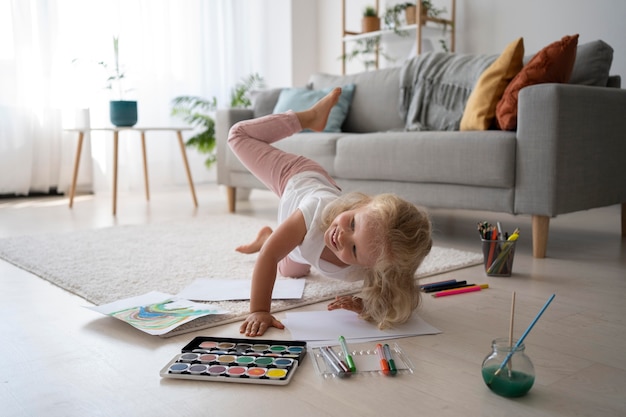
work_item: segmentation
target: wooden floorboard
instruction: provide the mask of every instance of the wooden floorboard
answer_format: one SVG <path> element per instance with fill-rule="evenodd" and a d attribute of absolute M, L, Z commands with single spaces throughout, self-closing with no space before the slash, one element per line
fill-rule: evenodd
<path fill-rule="evenodd" d="M 560 216 L 551 220 L 546 259 L 532 258 L 531 217 L 467 211 L 431 210 L 436 245 L 480 252 L 477 221 L 501 221 L 506 229 L 521 228 L 511 278 L 487 277 L 480 265 L 428 279 L 464 279 L 491 285 L 486 291 L 436 299 L 424 294 L 419 314 L 428 322 L 442 330 L 440 335 L 414 337 L 397 340 L 415 365 L 415 374 L 395 377 L 360 376 L 346 380 L 328 380 L 318 375 L 308 356 L 289 385 L 281 387 L 171 380 L 160 379 L 159 370 L 195 335 L 239 337 L 237 323 L 168 339 L 148 336 L 119 321 L 104 317 L 85 308 L 86 301 L 5 262 L 0 260 L 1 320 L 0 329 L 0 414 L 4 416 L 210 416 L 402 416 L 621 416 L 626 412 L 626 260 L 626 246 L 621 236 L 620 205 Z M 79 230 L 129 224 L 141 224 L 229 213 L 225 191 L 212 184 L 197 185 L 198 209 L 191 204 L 187 185 L 178 188 L 152 191 L 150 203 L 145 201 L 143 190 L 120 192 L 116 218 L 111 215 L 111 195 L 78 195 L 71 210 L 65 197 L 0 199 L 0 237 Z M 494 337 L 507 337 L 511 292 L 516 290 L 516 329 L 519 336 L 553 292 L 557 297 L 525 341 L 526 351 L 535 364 L 536 383 L 528 395 L 519 399 L 504 399 L 486 389 L 479 370 Z M 249 201 L 237 202 L 238 213 L 274 220 L 277 200 L 267 192 L 253 191 Z M 271 330 L 266 337 L 290 338 L 289 331 Z M 370 349 L 372 344 L 352 345 L 354 349 Z M 325 309 L 323 303 L 300 310 Z"/>

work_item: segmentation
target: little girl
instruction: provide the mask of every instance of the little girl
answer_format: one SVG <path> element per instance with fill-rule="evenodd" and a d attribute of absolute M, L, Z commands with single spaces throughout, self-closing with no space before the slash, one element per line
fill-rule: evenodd
<path fill-rule="evenodd" d="M 270 144 L 305 129 L 321 131 L 325 128 L 330 111 L 339 99 L 342 89 L 336 88 L 306 111 L 297 112 L 289 111 L 240 122 L 231 127 L 228 141 L 231 148 L 245 166 L 260 180 L 280 197 L 278 226 L 274 232 L 269 227 L 263 228 L 251 244 L 236 249 L 245 253 L 259 252 L 252 276 L 250 314 L 240 327 L 240 332 L 248 336 L 261 336 L 271 326 L 281 329 L 285 326 L 270 313 L 271 298 L 277 271 L 285 277 L 303 277 L 309 273 L 311 265 L 327 277 L 349 280 L 363 279 L 364 283 L 359 297 L 347 296 L 339 297 L 328 306 L 330 310 L 342 308 L 358 312 L 363 319 L 375 322 L 381 328 L 406 321 L 419 304 L 419 292 L 414 276 L 416 270 L 430 250 L 432 243 L 430 222 L 426 213 L 410 203 L 392 194 L 383 194 L 372 197 L 359 193 L 350 193 L 342 196 L 337 184 L 320 165 L 310 159 L 281 151 Z"/>

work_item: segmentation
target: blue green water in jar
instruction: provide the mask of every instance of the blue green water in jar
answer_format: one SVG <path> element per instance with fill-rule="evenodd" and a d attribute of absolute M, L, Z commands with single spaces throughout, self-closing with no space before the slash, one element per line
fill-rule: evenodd
<path fill-rule="evenodd" d="M 483 378 L 488 387 L 496 394 L 506 397 L 519 397 L 524 395 L 530 390 L 534 383 L 535 377 L 522 372 L 513 370 L 509 372 L 509 370 L 505 367 L 496 377 L 495 373 L 500 366 L 496 365 L 483 368 L 482 373 Z"/>

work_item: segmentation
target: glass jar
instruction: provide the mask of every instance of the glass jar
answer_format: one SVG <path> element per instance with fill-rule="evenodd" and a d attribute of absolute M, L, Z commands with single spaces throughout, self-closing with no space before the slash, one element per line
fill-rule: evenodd
<path fill-rule="evenodd" d="M 518 346 L 513 352 L 507 364 L 499 371 L 500 366 L 515 346 L 516 340 L 510 346 L 508 338 L 498 338 L 492 341 L 492 351 L 484 360 L 482 364 L 482 376 L 487 386 L 496 394 L 506 397 L 519 397 L 524 395 L 530 390 L 534 383 L 535 377 L 534 367 L 530 359 L 524 352 L 525 348 L 523 343 Z"/>

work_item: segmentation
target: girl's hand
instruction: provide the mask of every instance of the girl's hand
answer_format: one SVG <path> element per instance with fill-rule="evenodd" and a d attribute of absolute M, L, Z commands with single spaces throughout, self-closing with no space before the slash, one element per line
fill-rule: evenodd
<path fill-rule="evenodd" d="M 275 327 L 280 329 L 284 329 L 284 325 L 268 312 L 254 312 L 249 315 L 240 327 L 240 333 L 245 334 L 245 336 L 261 336 L 270 327 Z"/>
<path fill-rule="evenodd" d="M 352 311 L 361 314 L 363 310 L 363 303 L 361 298 L 355 296 L 349 295 L 344 296 L 339 296 L 332 302 L 327 306 L 328 310 L 344 309 Z"/>

